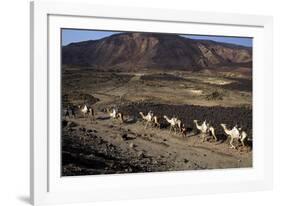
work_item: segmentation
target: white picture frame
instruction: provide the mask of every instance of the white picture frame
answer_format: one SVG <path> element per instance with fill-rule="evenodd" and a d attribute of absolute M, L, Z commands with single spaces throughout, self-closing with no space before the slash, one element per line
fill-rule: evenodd
<path fill-rule="evenodd" d="M 239 192 L 271 189 L 273 184 L 273 130 L 272 126 L 273 120 L 273 98 L 272 23 L 272 17 L 248 15 L 169 10 L 147 8 L 115 7 L 87 4 L 66 3 L 43 1 L 36 1 L 31 3 L 31 141 L 31 179 L 30 188 L 31 200 L 34 205 L 57 203 L 88 202 L 94 201 L 173 196 L 179 196 L 193 194 L 206 194 L 222 192 Z M 254 86 L 253 90 L 254 124 L 253 131 L 255 140 L 253 156 L 254 166 L 249 169 L 235 169 L 157 173 L 143 174 L 109 175 L 68 178 L 61 178 L 59 172 L 60 149 L 57 137 L 60 125 L 56 125 L 60 114 L 57 104 L 60 91 L 60 78 L 58 68 L 60 61 L 60 33 L 56 33 L 65 27 L 94 29 L 98 27 L 98 29 L 137 30 L 149 31 L 174 32 L 184 33 L 188 29 L 198 34 L 250 36 L 254 38 L 254 49 L 253 76 Z"/>

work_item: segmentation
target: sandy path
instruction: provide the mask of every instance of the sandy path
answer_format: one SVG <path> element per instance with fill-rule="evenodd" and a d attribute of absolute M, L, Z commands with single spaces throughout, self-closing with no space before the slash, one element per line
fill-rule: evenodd
<path fill-rule="evenodd" d="M 97 119 L 93 121 L 83 118 L 72 119 L 71 121 L 78 125 L 71 129 L 74 133 L 82 130 L 86 133 L 85 137 L 87 145 L 95 144 L 94 140 L 88 140 L 91 132 L 95 130 L 95 137 L 99 137 L 99 141 L 103 141 L 108 145 L 118 148 L 118 156 L 124 158 L 128 161 L 135 160 L 134 162 L 138 167 L 138 164 L 154 164 L 152 171 L 180 170 L 225 168 L 252 167 L 252 152 L 247 149 L 234 150 L 229 148 L 228 142 L 215 142 L 211 140 L 208 142 L 201 143 L 200 136 L 189 133 L 187 137 L 183 137 L 179 134 L 169 133 L 168 129 L 161 129 L 148 127 L 146 130 L 142 122 L 128 123 L 122 123 L 117 120 L 110 119 L 105 113 L 97 113 Z M 130 171 L 116 170 L 112 169 L 109 173 L 120 172 L 132 172 Z M 81 133 L 77 133 L 76 137 L 81 137 Z M 142 161 L 142 159 L 149 159 L 149 162 Z M 92 153 L 96 153 L 95 149 L 93 149 Z"/>

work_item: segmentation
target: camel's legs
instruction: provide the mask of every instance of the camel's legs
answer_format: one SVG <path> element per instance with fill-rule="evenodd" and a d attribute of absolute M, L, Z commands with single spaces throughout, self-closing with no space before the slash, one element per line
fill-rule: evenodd
<path fill-rule="evenodd" d="M 205 140 L 205 134 L 203 133 L 201 133 L 202 142 L 206 141 Z"/>
<path fill-rule="evenodd" d="M 242 140 L 242 144 L 244 148 L 245 147 L 244 140 Z"/>
<path fill-rule="evenodd" d="M 149 122 L 147 121 L 145 125 L 145 130 L 147 127 Z"/>
<path fill-rule="evenodd" d="M 171 133 L 172 128 L 172 124 L 170 127 L 169 133 Z"/>
<path fill-rule="evenodd" d="M 231 138 L 230 142 L 231 148 L 230 146 L 231 150 L 233 147 L 235 150 L 236 147 L 232 144 L 234 139 L 235 138 Z"/>
<path fill-rule="evenodd" d="M 218 142 L 217 136 L 216 138 L 215 133 L 213 136 L 216 142 L 217 140 Z"/>
<path fill-rule="evenodd" d="M 159 123 L 155 123 L 157 129 L 158 127 L 160 130 L 160 124 Z"/>
<path fill-rule="evenodd" d="M 211 130 L 211 133 L 215 140 L 216 142 L 217 140 L 217 138 L 215 134 L 214 130 Z"/>
<path fill-rule="evenodd" d="M 241 139 L 242 146 L 245 147 L 245 145 L 244 140 L 246 139 Z"/>

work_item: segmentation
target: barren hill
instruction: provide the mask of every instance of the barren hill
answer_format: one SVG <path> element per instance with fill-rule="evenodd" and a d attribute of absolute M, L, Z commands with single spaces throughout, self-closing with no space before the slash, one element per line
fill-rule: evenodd
<path fill-rule="evenodd" d="M 130 33 L 123 33 L 117 34 L 98 40 L 93 40 L 75 43 L 72 43 L 62 48 L 62 61 L 63 65 L 69 65 L 90 67 L 103 70 L 115 69 L 127 71 L 132 71 L 144 68 L 151 69 L 169 69 L 192 70 L 197 70 L 221 66 L 241 66 L 251 67 L 252 61 L 252 48 L 206 40 L 196 40 L 183 37 L 178 35 L 172 34 L 146 33 L 132 32 Z"/>

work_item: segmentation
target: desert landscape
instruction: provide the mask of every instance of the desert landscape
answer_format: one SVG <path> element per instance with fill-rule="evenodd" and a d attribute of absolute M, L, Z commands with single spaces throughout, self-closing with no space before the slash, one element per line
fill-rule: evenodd
<path fill-rule="evenodd" d="M 131 32 L 123 32 L 96 40 L 83 41 L 62 46 L 62 89 L 61 93 L 62 107 L 62 146 L 61 150 L 62 160 L 62 176 L 155 172 L 212 169 L 241 168 L 252 167 L 252 91 L 252 48 L 238 45 L 207 40 L 196 40 L 173 34 L 166 34 Z M 231 136 L 225 132 L 237 129 L 239 134 L 231 144 Z M 221 124 L 227 125 L 224 130 Z"/>

